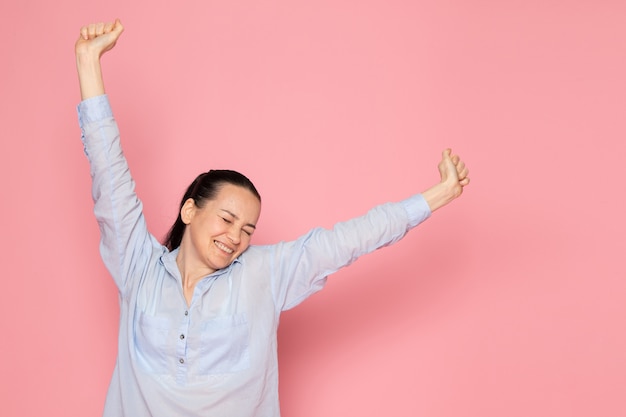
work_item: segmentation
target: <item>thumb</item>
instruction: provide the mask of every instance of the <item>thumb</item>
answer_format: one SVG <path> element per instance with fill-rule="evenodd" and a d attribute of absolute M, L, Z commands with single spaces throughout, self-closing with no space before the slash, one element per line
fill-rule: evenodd
<path fill-rule="evenodd" d="M 124 29 L 124 28 L 119 18 L 116 18 L 112 31 L 118 33 L 119 36 Z"/>
<path fill-rule="evenodd" d="M 440 172 L 440 174 L 442 181 L 445 181 L 453 179 L 457 177 L 457 174 L 454 160 L 452 156 L 452 152 L 451 148 L 447 148 L 442 151 L 442 158 L 440 162 L 438 167 Z"/>

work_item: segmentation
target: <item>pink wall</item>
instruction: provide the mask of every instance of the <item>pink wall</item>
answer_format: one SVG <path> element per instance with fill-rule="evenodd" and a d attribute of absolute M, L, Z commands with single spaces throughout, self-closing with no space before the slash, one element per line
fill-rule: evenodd
<path fill-rule="evenodd" d="M 258 185 L 265 199 L 257 244 L 292 238 L 308 229 L 360 214 L 376 203 L 400 199 L 435 182 L 440 149 L 450 145 L 469 162 L 473 183 L 461 200 L 443 210 L 399 244 L 365 258 L 333 277 L 326 290 L 283 317 L 280 334 L 281 394 L 284 417 L 335 416 L 525 416 L 626 416 L 626 298 L 624 172 L 626 128 L 626 5 L 612 0 L 537 1 L 270 1 L 97 2 L 24 0 L 1 5 L 0 123 L 3 212 L 1 220 L 4 288 L 0 295 L 2 341 L 0 416 L 98 416 L 115 358 L 118 310 L 115 290 L 99 259 L 97 226 L 92 216 L 88 167 L 80 143 L 75 110 L 79 98 L 72 45 L 83 22 L 121 17 L 127 29 L 115 51 L 104 58 L 107 86 L 153 233 L 162 236 L 173 219 L 181 192 L 196 173 L 211 167 L 230 167 L 247 173 Z"/>

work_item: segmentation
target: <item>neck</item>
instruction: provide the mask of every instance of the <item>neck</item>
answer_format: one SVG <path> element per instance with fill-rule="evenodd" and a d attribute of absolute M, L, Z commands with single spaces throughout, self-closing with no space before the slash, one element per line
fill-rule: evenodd
<path fill-rule="evenodd" d="M 202 265 L 198 265 L 190 259 L 183 247 L 181 247 L 176 258 L 176 262 L 181 276 L 182 286 L 185 292 L 189 291 L 193 292 L 196 284 L 204 277 L 216 271 Z"/>

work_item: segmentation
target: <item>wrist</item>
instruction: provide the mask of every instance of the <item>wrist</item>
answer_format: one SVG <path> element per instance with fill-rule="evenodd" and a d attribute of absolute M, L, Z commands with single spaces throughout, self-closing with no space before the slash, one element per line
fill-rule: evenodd
<path fill-rule="evenodd" d="M 453 183 L 449 181 L 441 182 L 433 186 L 422 193 L 422 195 L 433 212 L 438 209 L 446 205 L 461 195 L 462 191 L 462 188 L 458 181 Z"/>
<path fill-rule="evenodd" d="M 105 94 L 104 85 L 102 78 L 102 74 L 99 57 L 93 53 L 78 53 L 77 51 L 76 57 L 78 76 L 80 85 L 81 97 L 83 100 L 94 96 Z"/>
<path fill-rule="evenodd" d="M 76 62 L 79 69 L 82 67 L 92 67 L 100 64 L 100 57 L 98 53 L 93 51 L 85 50 L 76 51 L 75 56 L 76 54 Z"/>

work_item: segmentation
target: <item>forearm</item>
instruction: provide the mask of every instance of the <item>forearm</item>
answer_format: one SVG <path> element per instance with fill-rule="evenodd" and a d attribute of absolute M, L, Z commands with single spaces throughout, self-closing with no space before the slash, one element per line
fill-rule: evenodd
<path fill-rule="evenodd" d="M 104 84 L 99 56 L 93 54 L 85 53 L 83 54 L 77 54 L 76 56 L 78 75 L 82 100 L 105 94 Z"/>
<path fill-rule="evenodd" d="M 460 185 L 456 184 L 451 185 L 447 183 L 441 182 L 425 190 L 422 194 L 432 212 L 446 205 L 461 195 L 462 189 Z"/>

